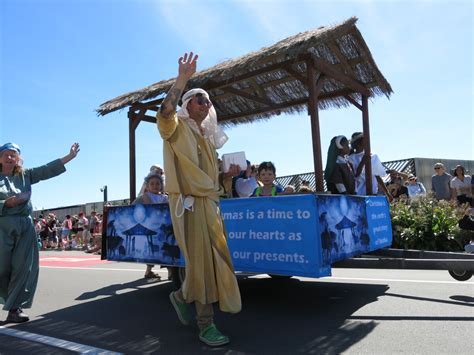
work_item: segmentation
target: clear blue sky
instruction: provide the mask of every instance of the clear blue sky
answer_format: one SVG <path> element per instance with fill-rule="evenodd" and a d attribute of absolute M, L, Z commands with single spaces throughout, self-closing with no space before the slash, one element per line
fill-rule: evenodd
<path fill-rule="evenodd" d="M 365 1 L 277 0 L 267 1 L 89 0 L 1 0 L 0 5 L 1 50 L 0 105 L 0 143 L 11 141 L 20 144 L 26 168 L 41 165 L 66 154 L 74 141 L 81 142 L 81 153 L 67 166 L 68 172 L 56 178 L 33 186 L 32 202 L 35 208 L 49 208 L 103 200 L 100 187 L 108 185 L 109 199 L 128 198 L 128 122 L 126 109 L 98 118 L 94 111 L 103 101 L 177 75 L 177 57 L 190 50 L 200 54 L 199 70 L 264 47 L 296 33 L 341 22 L 354 15 L 359 18 L 357 25 L 368 45 L 378 66 L 395 91 L 391 98 L 378 97 L 370 101 L 372 149 L 384 161 L 416 157 L 459 159 L 473 159 L 473 2 L 469 0 L 439 1 Z M 251 161 L 273 160 L 279 176 L 313 171 L 309 118 L 306 114 L 275 117 L 264 123 L 241 126 L 227 130 L 230 140 L 220 153 L 245 151 Z M 331 136 L 361 131 L 361 115 L 356 108 L 320 111 L 323 159 Z M 137 179 L 139 185 L 152 163 L 162 164 L 162 142 L 154 124 L 142 123 L 137 130 Z"/>

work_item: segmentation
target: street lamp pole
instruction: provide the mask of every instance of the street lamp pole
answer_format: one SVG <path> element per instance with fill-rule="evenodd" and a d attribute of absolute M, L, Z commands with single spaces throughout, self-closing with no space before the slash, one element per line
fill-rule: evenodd
<path fill-rule="evenodd" d="M 104 185 L 101 189 L 100 188 L 101 192 L 103 192 L 103 196 L 104 206 L 106 205 L 108 201 L 107 190 L 107 185 Z"/>

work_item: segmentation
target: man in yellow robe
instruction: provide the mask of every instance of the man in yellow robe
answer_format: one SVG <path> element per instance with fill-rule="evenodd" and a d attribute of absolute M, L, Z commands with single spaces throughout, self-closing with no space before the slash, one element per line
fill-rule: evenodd
<path fill-rule="evenodd" d="M 222 311 L 236 313 L 241 310 L 241 298 L 228 247 L 219 205 L 219 197 L 222 193 L 219 183 L 219 173 L 216 149 L 221 147 L 227 138 L 217 123 L 215 111 L 207 93 L 201 89 L 190 90 L 183 96 L 181 109 L 176 113 L 177 104 L 190 77 L 196 72 L 197 56 L 190 52 L 179 59 L 179 73 L 176 81 L 165 98 L 157 115 L 157 123 L 160 134 L 163 139 L 164 169 L 167 175 L 165 190 L 168 194 L 174 232 L 186 264 L 186 276 L 181 288 L 177 291 L 170 294 L 170 299 L 182 323 L 186 325 L 190 323 L 191 316 L 189 303 L 195 303 L 200 340 L 211 346 L 220 346 L 228 343 L 229 339 L 216 328 L 213 322 L 213 303 L 218 302 Z"/>

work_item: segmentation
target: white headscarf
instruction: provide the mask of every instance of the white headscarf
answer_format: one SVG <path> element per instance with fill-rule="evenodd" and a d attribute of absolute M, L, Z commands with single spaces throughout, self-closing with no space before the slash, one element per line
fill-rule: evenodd
<path fill-rule="evenodd" d="M 209 113 L 207 117 L 202 121 L 201 126 L 204 131 L 204 135 L 212 142 L 217 149 L 221 148 L 228 140 L 228 136 L 224 132 L 217 122 L 217 115 L 213 105 L 209 109 Z M 209 95 L 205 90 L 198 88 L 187 91 L 183 96 L 182 101 L 182 105 L 180 109 L 177 113 L 178 117 L 186 119 L 190 121 L 192 127 L 199 132 L 197 125 L 194 120 L 190 119 L 188 111 L 187 106 L 190 100 L 197 94 L 201 94 L 209 100 Z"/>
<path fill-rule="evenodd" d="M 343 147 L 341 143 L 342 139 L 346 139 L 346 137 L 342 135 L 338 136 L 337 135 L 335 142 L 337 148 L 339 149 L 343 149 Z"/>

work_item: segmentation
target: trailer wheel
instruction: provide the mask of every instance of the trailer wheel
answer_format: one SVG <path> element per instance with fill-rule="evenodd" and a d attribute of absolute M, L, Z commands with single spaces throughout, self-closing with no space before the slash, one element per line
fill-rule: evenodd
<path fill-rule="evenodd" d="M 459 281 L 465 281 L 469 280 L 472 276 L 472 271 L 460 270 L 448 270 L 449 274 L 455 279 Z"/>
<path fill-rule="evenodd" d="M 183 267 L 170 267 L 169 269 L 171 272 L 171 277 L 176 289 L 178 290 L 181 286 L 184 281 L 185 277 L 185 268 Z"/>
<path fill-rule="evenodd" d="M 288 280 L 292 278 L 292 276 L 284 275 L 268 274 L 272 279 L 279 280 Z"/>

